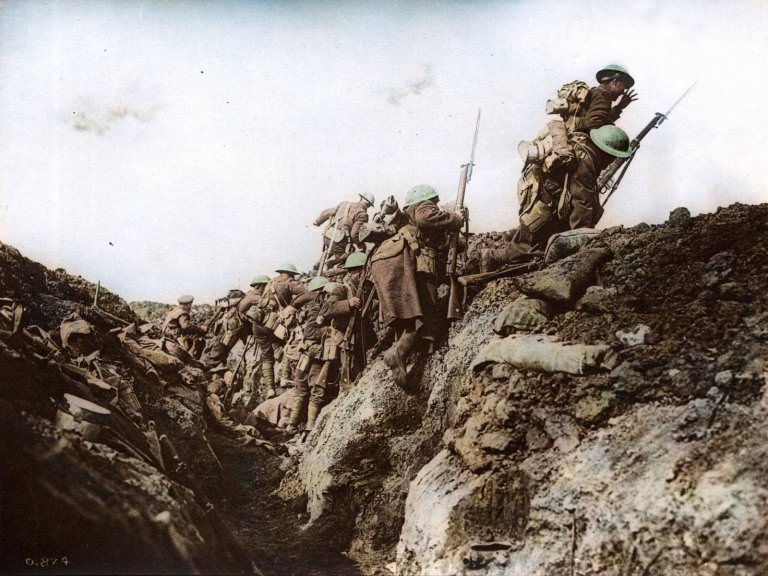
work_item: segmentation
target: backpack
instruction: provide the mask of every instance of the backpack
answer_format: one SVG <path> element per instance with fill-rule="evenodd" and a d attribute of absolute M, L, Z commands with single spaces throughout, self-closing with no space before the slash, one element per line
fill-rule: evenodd
<path fill-rule="evenodd" d="M 547 114 L 557 114 L 563 119 L 569 131 L 574 130 L 578 123 L 585 114 L 589 98 L 589 86 L 584 82 L 576 80 L 565 84 L 557 91 L 557 97 L 553 99 L 547 100 L 545 109 Z"/>

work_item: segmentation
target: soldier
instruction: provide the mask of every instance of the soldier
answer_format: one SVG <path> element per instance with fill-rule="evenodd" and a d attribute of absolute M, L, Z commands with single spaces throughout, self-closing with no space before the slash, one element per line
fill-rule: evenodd
<path fill-rule="evenodd" d="M 206 367 L 211 368 L 221 363 L 225 363 L 230 352 L 237 342 L 244 340 L 247 332 L 243 321 L 238 312 L 238 304 L 246 296 L 240 289 L 233 289 L 228 292 L 227 296 L 216 301 L 218 308 L 203 327 L 203 331 L 210 336 L 200 359 Z"/>
<path fill-rule="evenodd" d="M 178 298 L 178 305 L 168 312 L 162 326 L 163 344 L 163 351 L 175 356 L 185 362 L 197 363 L 192 354 L 194 347 L 195 337 L 200 336 L 205 332 L 199 327 L 191 322 L 190 314 L 194 297 L 190 295 L 183 295 Z"/>
<path fill-rule="evenodd" d="M 301 308 L 301 314 L 304 320 L 301 326 L 299 341 L 300 356 L 293 370 L 293 379 L 296 395 L 294 404 L 291 408 L 291 415 L 289 431 L 297 431 L 303 417 L 303 413 L 309 400 L 307 425 L 312 426 L 325 400 L 325 392 L 327 381 L 327 368 L 325 374 L 321 374 L 323 367 L 322 355 L 323 357 L 322 342 L 325 331 L 322 325 L 322 319 L 317 320 L 324 300 L 321 289 L 329 283 L 326 277 L 314 277 L 309 283 L 305 293 L 298 296 L 291 302 L 291 307 L 297 310 Z"/>
<path fill-rule="evenodd" d="M 323 234 L 323 258 L 318 265 L 318 269 L 322 272 L 325 267 L 330 267 L 343 261 L 346 253 L 354 246 L 357 250 L 365 252 L 366 248 L 365 244 L 359 236 L 361 226 L 369 221 L 367 211 L 375 202 L 374 196 L 367 192 L 363 192 L 358 195 L 360 199 L 358 202 L 344 201 L 334 207 L 324 210 L 313 222 L 313 226 L 319 226 L 325 222 L 329 222 Z"/>
<path fill-rule="evenodd" d="M 529 257 L 541 252 L 546 246 L 547 241 L 553 234 L 575 228 L 594 228 L 604 212 L 599 201 L 598 176 L 616 158 L 625 158 L 631 155 L 629 136 L 619 128 L 609 124 L 589 131 L 589 140 L 583 143 L 578 141 L 573 142 L 575 163 L 567 169 L 552 172 L 544 177 L 528 209 L 520 218 L 520 225 L 507 250 L 482 250 L 483 268 L 490 271 L 495 265 Z"/>
<path fill-rule="evenodd" d="M 365 329 L 372 330 L 362 317 L 359 322 L 355 321 L 355 315 L 367 300 L 365 287 L 366 279 L 365 275 L 366 253 L 354 252 L 347 257 L 344 267 L 348 272 L 341 283 L 329 282 L 323 289 L 327 296 L 318 316 L 317 322 L 326 327 L 323 351 L 323 361 L 329 364 L 324 368 L 335 384 L 340 377 L 343 390 L 347 390 L 356 375 L 365 366 Z"/>
<path fill-rule="evenodd" d="M 420 339 L 434 344 L 438 317 L 437 294 L 438 282 L 444 272 L 438 264 L 438 254 L 445 244 L 446 233 L 460 229 L 464 222 L 463 212 L 447 212 L 438 208 L 439 196 L 435 189 L 426 185 L 418 185 L 407 193 L 403 212 L 407 220 L 395 234 L 382 242 L 371 256 L 371 275 L 379 297 L 380 317 L 395 330 L 397 341 L 384 353 L 384 361 L 393 373 L 396 384 L 405 388 L 407 375 L 406 368 L 408 357 Z"/>
<path fill-rule="evenodd" d="M 298 359 L 298 353 L 290 342 L 290 330 L 293 326 L 295 310 L 290 304 L 294 298 L 306 292 L 305 286 L 295 279 L 298 274 L 296 267 L 290 263 L 284 263 L 276 268 L 277 276 L 269 282 L 265 288 L 262 303 L 265 312 L 264 327 L 270 331 L 276 339 L 278 348 L 282 347 L 282 357 L 280 371 L 280 385 L 290 381 L 293 371 L 293 365 Z"/>
<path fill-rule="evenodd" d="M 258 275 L 250 283 L 251 289 L 238 304 L 238 310 L 244 320 L 250 322 L 252 334 L 261 359 L 260 369 L 261 373 L 261 384 L 267 398 L 271 398 L 276 395 L 274 374 L 275 354 L 274 346 L 279 343 L 275 338 L 273 332 L 264 326 L 266 311 L 262 304 L 266 287 L 270 281 L 269 277 L 265 275 Z"/>
<path fill-rule="evenodd" d="M 637 95 L 632 88 L 635 82 L 633 78 L 624 67 L 614 64 L 610 64 L 596 73 L 596 78 L 599 84 L 589 90 L 583 120 L 577 124 L 576 130 L 588 134 L 590 130 L 608 124 L 612 124 L 616 122 L 624 109 L 637 99 Z"/>

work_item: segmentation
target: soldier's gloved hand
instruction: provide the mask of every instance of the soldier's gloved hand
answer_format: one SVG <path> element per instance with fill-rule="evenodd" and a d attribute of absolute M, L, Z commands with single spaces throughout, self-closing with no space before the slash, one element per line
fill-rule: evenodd
<path fill-rule="evenodd" d="M 627 89 L 619 98 L 614 107 L 620 110 L 622 110 L 628 106 L 632 102 L 637 101 L 638 97 L 634 89 Z"/>
<path fill-rule="evenodd" d="M 361 299 L 353 296 L 353 297 L 349 299 L 349 303 L 350 307 L 355 308 L 359 308 L 361 304 Z"/>

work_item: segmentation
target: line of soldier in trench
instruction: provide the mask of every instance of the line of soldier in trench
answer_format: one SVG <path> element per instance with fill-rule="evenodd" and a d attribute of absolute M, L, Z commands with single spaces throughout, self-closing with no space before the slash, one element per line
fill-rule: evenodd
<path fill-rule="evenodd" d="M 445 306 L 438 287 L 446 281 L 448 238 L 461 230 L 467 220 L 466 209 L 442 209 L 438 192 L 429 185 L 418 185 L 407 191 L 402 208 L 392 195 L 384 201 L 371 222 L 367 212 L 375 203 L 372 193 L 360 193 L 357 201 L 346 201 L 322 212 L 313 224 L 324 227 L 322 256 L 312 275 L 303 275 L 289 262 L 276 267 L 274 277 L 259 275 L 252 280 L 248 294 L 232 289 L 205 328 L 191 322 L 192 295 L 183 295 L 163 323 L 163 350 L 185 361 L 205 368 L 213 375 L 209 391 L 209 408 L 217 418 L 224 419 L 234 397 L 268 398 L 250 411 L 249 421 L 263 420 L 289 432 L 312 429 L 321 410 L 336 394 L 348 388 L 371 358 L 381 352 L 396 385 L 411 391 L 407 367 L 414 350 L 431 351 L 445 333 Z M 525 168 L 518 184 L 520 224 L 510 244 L 501 250 L 484 250 L 479 259 L 482 271 L 541 256 L 548 239 L 558 232 L 582 227 L 593 228 L 602 214 L 597 185 L 601 171 L 615 159 L 632 155 L 628 135 L 613 124 L 637 95 L 631 89 L 635 81 L 623 67 L 611 64 L 597 72 L 598 85 L 591 88 L 581 81 L 563 85 L 556 100 L 548 102 L 547 112 L 559 115 L 535 141 L 520 143 Z M 257 372 L 239 369 L 248 350 L 256 351 Z M 227 358 L 238 341 L 243 347 L 238 364 L 227 364 Z"/>

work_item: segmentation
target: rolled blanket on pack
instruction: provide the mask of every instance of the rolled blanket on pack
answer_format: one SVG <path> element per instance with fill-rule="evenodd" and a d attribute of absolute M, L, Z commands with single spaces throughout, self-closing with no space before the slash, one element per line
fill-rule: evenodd
<path fill-rule="evenodd" d="M 553 337 L 544 335 L 515 335 L 492 341 L 481 349 L 472 364 L 471 369 L 477 370 L 490 363 L 507 363 L 519 369 L 547 372 L 563 372 L 578 375 L 609 368 L 603 366 L 603 360 L 612 348 L 607 345 L 563 344 Z"/>

